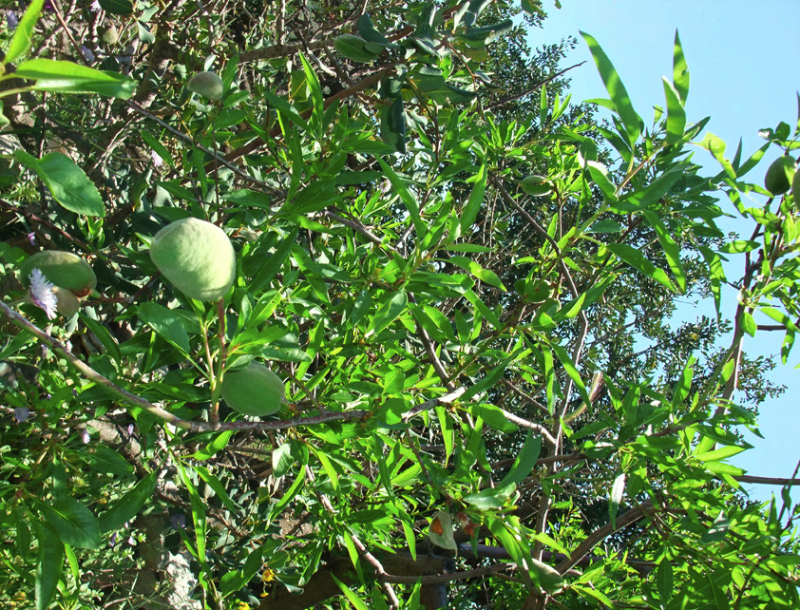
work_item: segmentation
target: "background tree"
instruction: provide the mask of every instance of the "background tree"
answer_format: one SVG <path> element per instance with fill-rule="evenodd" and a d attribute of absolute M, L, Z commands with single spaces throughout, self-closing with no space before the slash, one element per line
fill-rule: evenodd
<path fill-rule="evenodd" d="M 797 607 L 795 512 L 787 480 L 781 500 L 764 507 L 748 503 L 739 482 L 760 482 L 725 461 L 746 448 L 737 430 L 756 425 L 754 410 L 766 394 L 779 392 L 742 350 L 744 334 L 784 331 L 784 364 L 793 344 L 797 317 L 795 162 L 790 157 L 764 188 L 747 180 L 768 146 L 796 149 L 798 130 L 781 123 L 751 158 L 724 158 L 724 144 L 685 116 L 690 76 L 676 35 L 673 81 L 665 82 L 666 110 L 647 126 L 635 111 L 610 61 L 592 37 L 584 34 L 608 90 L 612 120 L 598 124 L 590 109 L 569 105 L 562 42 L 529 56 L 512 16 L 540 25 L 542 7 L 475 0 L 466 3 L 138 2 L 99 0 L 95 5 L 38 0 L 7 10 L 0 94 L 5 122 L 2 188 L 5 339 L 0 350 L 4 396 L 2 485 L 3 534 L 0 601 L 22 607 L 311 608 L 348 603 L 357 608 L 750 608 Z M 719 316 L 670 330 L 677 296 L 713 294 Z M 728 240 L 715 225 L 723 192 L 754 227 L 749 239 Z M 722 164 L 720 175 L 706 178 L 687 154 L 691 141 L 708 149 Z M 741 278 L 725 278 L 722 257 L 742 259 Z M 725 328 L 733 329 L 731 344 L 720 353 L 712 345 Z M 723 282 L 738 288 L 736 305 L 720 300 Z M 745 208 L 748 193 L 767 198 L 761 208 Z M 169 241 L 179 226 L 195 240 Z M 776 321 L 759 329 L 756 309 Z"/>

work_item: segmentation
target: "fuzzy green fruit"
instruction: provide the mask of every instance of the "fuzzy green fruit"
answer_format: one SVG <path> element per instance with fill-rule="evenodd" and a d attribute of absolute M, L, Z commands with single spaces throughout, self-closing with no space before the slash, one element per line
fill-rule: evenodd
<path fill-rule="evenodd" d="M 242 369 L 226 373 L 221 386 L 221 394 L 227 405 L 232 409 L 245 415 L 256 416 L 265 416 L 270 415 L 280 410 L 285 391 L 283 382 L 280 377 L 261 364 L 251 362 L 248 366 Z"/>
<path fill-rule="evenodd" d="M 218 101 L 223 97 L 224 91 L 224 86 L 220 77 L 213 72 L 206 71 L 197 74 L 190 79 L 187 86 L 189 90 L 211 100 Z"/>
<path fill-rule="evenodd" d="M 57 305 L 56 309 L 59 314 L 68 319 L 75 315 L 80 307 L 80 302 L 76 296 L 71 292 L 56 286 L 53 290 L 57 300 Z"/>
<path fill-rule="evenodd" d="M 187 296 L 200 301 L 214 301 L 224 296 L 232 285 L 235 277 L 235 254 L 231 242 L 222 229 L 208 222 L 191 217 L 172 223 L 160 230 L 151 241 L 150 258 L 167 280 Z"/>
<path fill-rule="evenodd" d="M 790 180 L 790 176 L 795 173 L 796 168 L 796 164 L 793 158 L 787 156 L 783 156 L 773 162 L 768 169 L 766 174 L 764 183 L 767 190 L 774 196 L 781 195 L 789 191 L 791 185 Z"/>
<path fill-rule="evenodd" d="M 552 191 L 552 185 L 545 177 L 537 175 L 531 175 L 523 179 L 520 185 L 525 193 L 532 196 L 541 197 L 549 195 Z"/>
<path fill-rule="evenodd" d="M 800 206 L 800 170 L 795 172 L 792 182 L 792 191 L 794 199 L 795 207 Z"/>
<path fill-rule="evenodd" d="M 89 295 L 97 284 L 96 277 L 90 265 L 81 257 L 71 252 L 49 250 L 36 253 L 25 260 L 20 267 L 21 280 L 26 287 L 30 285 L 30 273 L 37 267 L 49 281 L 56 286 L 65 289 L 82 298 Z"/>

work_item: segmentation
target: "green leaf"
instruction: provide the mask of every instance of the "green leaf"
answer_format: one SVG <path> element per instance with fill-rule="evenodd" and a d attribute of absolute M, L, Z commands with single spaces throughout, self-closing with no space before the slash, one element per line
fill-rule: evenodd
<path fill-rule="evenodd" d="M 577 390 L 587 407 L 591 407 L 591 401 L 580 373 L 571 357 L 564 348 L 557 344 L 551 344 L 551 348 L 561 362 L 565 370 L 574 383 Z"/>
<path fill-rule="evenodd" d="M 660 597 L 663 602 L 668 603 L 672 597 L 673 593 L 673 572 L 671 563 L 664 556 L 656 571 L 656 582 Z"/>
<path fill-rule="evenodd" d="M 188 353 L 190 349 L 188 336 L 182 324 L 179 315 L 173 311 L 156 303 L 148 302 L 139 305 L 137 309 L 139 315 L 145 323 L 152 327 L 155 332 L 170 343 L 178 348 L 184 353 Z"/>
<path fill-rule="evenodd" d="M 482 164 L 477 173 L 474 180 L 473 187 L 470 193 L 467 203 L 462 212 L 460 224 L 461 224 L 462 234 L 467 235 L 471 226 L 475 221 L 479 211 L 483 203 L 487 182 L 487 168 L 485 164 Z"/>
<path fill-rule="evenodd" d="M 35 588 L 36 606 L 37 610 L 48 610 L 56 594 L 58 583 L 62 573 L 64 558 L 64 544 L 59 536 L 57 529 L 46 523 L 35 525 L 39 551 L 36 568 Z"/>
<path fill-rule="evenodd" d="M 156 486 L 158 472 L 153 472 L 141 480 L 130 490 L 117 500 L 113 506 L 99 517 L 99 527 L 101 534 L 117 529 L 136 516 L 147 501 L 151 500 Z"/>
<path fill-rule="evenodd" d="M 134 472 L 134 467 L 128 462 L 117 452 L 104 445 L 97 445 L 93 453 L 88 454 L 88 460 L 91 466 L 95 471 L 99 472 L 112 474 L 120 476 L 128 476 Z"/>
<path fill-rule="evenodd" d="M 161 158 L 170 166 L 174 167 L 174 161 L 171 154 L 161 142 L 156 137 L 146 130 L 142 130 L 140 134 L 142 138 L 151 148 Z"/>
<path fill-rule="evenodd" d="M 436 513 L 429 527 L 428 536 L 432 543 L 439 547 L 451 550 L 456 550 L 457 546 L 455 542 L 451 514 L 446 510 L 441 510 Z"/>
<path fill-rule="evenodd" d="M 106 352 L 115 362 L 119 363 L 122 358 L 118 344 L 106 327 L 86 314 L 82 312 L 79 315 L 81 320 L 97 338 L 106 350 Z"/>
<path fill-rule="evenodd" d="M 533 570 L 537 575 L 541 587 L 547 591 L 552 592 L 558 590 L 563 586 L 564 582 L 563 576 L 553 567 L 535 558 L 531 558 Z"/>
<path fill-rule="evenodd" d="M 679 288 L 681 293 L 685 293 L 687 285 L 685 272 L 680 257 L 680 248 L 670 233 L 664 225 L 660 217 L 653 212 L 646 210 L 642 212 L 650 225 L 655 231 L 671 270 L 676 279 Z"/>
<path fill-rule="evenodd" d="M 17 60 L 28 52 L 32 44 L 32 37 L 33 31 L 44 5 L 45 0 L 32 0 L 25 13 L 18 23 L 17 28 L 5 54 L 4 63 L 15 63 Z"/>
<path fill-rule="evenodd" d="M 740 453 L 746 449 L 742 447 L 733 445 L 729 445 L 713 450 L 699 454 L 695 456 L 697 460 L 704 462 L 722 460 Z"/>
<path fill-rule="evenodd" d="M 740 318 L 740 322 L 745 332 L 751 336 L 751 337 L 755 337 L 757 330 L 757 325 L 755 320 L 752 314 L 744 309 Z"/>
<path fill-rule="evenodd" d="M 203 461 L 208 459 L 226 447 L 229 440 L 233 433 L 232 429 L 219 434 L 202 449 L 196 451 L 192 458 L 198 460 Z"/>
<path fill-rule="evenodd" d="M 406 151 L 406 125 L 404 109 L 404 102 L 402 96 L 397 95 L 391 105 L 383 107 L 381 114 L 381 137 L 384 143 L 390 147 L 393 152 L 404 154 Z"/>
<path fill-rule="evenodd" d="M 128 16 L 133 14 L 133 4 L 128 0 L 99 0 L 99 3 L 102 8 L 110 13 L 122 16 Z"/>
<path fill-rule="evenodd" d="M 683 105 L 685 106 L 688 96 L 690 80 L 690 76 L 678 32 L 676 29 L 674 42 L 673 57 L 673 81 L 674 87 Z"/>
<path fill-rule="evenodd" d="M 615 203 L 618 199 L 616 192 L 617 187 L 607 176 L 604 172 L 599 169 L 593 162 L 589 162 L 587 169 L 592 179 L 601 190 L 604 196 Z"/>
<path fill-rule="evenodd" d="M 299 52 L 298 54 L 302 63 L 311 95 L 313 105 L 312 116 L 312 121 L 318 130 L 320 135 L 323 125 L 323 116 L 325 111 L 324 104 L 324 100 L 321 86 L 318 78 L 314 70 L 302 52 Z"/>
<path fill-rule="evenodd" d="M 348 587 L 338 579 L 335 575 L 331 574 L 331 577 L 336 584 L 344 594 L 347 599 L 356 610 L 369 610 L 368 606 Z"/>
<path fill-rule="evenodd" d="M 382 305 L 372 320 L 371 326 L 366 336 L 368 337 L 381 332 L 395 320 L 406 308 L 408 301 L 408 294 L 403 290 L 399 290 L 387 301 Z"/>
<path fill-rule="evenodd" d="M 97 519 L 86 506 L 69 496 L 63 496 L 49 505 L 41 503 L 39 507 L 46 520 L 58 531 L 60 538 L 64 543 L 83 548 L 94 549 L 98 548 L 101 544 L 99 523 Z"/>
<path fill-rule="evenodd" d="M 464 257 L 456 256 L 452 256 L 447 259 L 437 259 L 454 264 L 467 271 L 485 283 L 504 291 L 507 291 L 500 279 L 493 271 L 482 268 L 478 263 L 471 259 Z"/>
<path fill-rule="evenodd" d="M 410 191 L 405 183 L 383 159 L 377 158 L 378 162 L 392 185 L 394 190 L 406 206 L 416 230 L 418 239 L 422 239 L 427 232 L 426 228 L 420 217 L 420 210 L 419 205 L 416 199 Z"/>
<path fill-rule="evenodd" d="M 508 485 L 485 489 L 477 493 L 468 495 L 462 498 L 463 501 L 473 506 L 480 511 L 485 511 L 500 508 L 506 504 L 509 497 L 516 490 L 516 485 L 512 483 Z"/>
<path fill-rule="evenodd" d="M 513 433 L 519 428 L 508 420 L 501 409 L 491 404 L 481 404 L 472 406 L 470 410 L 475 417 L 480 417 L 495 430 L 506 433 Z M 491 379 L 489 376 L 487 379 Z"/>
<path fill-rule="evenodd" d="M 241 510 L 231 499 L 221 482 L 217 477 L 208 471 L 208 469 L 202 466 L 197 465 L 193 467 L 198 474 L 208 485 L 220 499 L 224 506 L 234 514 L 238 514 Z"/>
<path fill-rule="evenodd" d="M 318 459 L 331 482 L 334 491 L 338 492 L 340 490 L 338 473 L 335 468 L 328 455 L 322 450 L 317 448 L 312 445 L 307 446 Z"/>
<path fill-rule="evenodd" d="M 652 263 L 638 250 L 626 244 L 606 244 L 606 247 L 616 256 L 621 260 L 633 267 L 642 273 L 666 287 L 673 292 L 677 292 L 676 288 L 663 269 L 658 268 Z"/>
<path fill-rule="evenodd" d="M 17 67 L 16 76 L 37 80 L 32 89 L 57 93 L 96 93 L 109 97 L 127 99 L 132 96 L 136 88 L 136 81 L 114 72 L 96 70 L 67 61 L 60 61 L 45 59 L 33 59 L 22 63 Z"/>
<path fill-rule="evenodd" d="M 683 136 L 686 123 L 686 116 L 679 93 L 676 90 L 665 77 L 662 77 L 667 107 L 667 116 L 666 127 L 667 133 L 666 140 L 667 144 L 674 144 L 680 141 Z"/>
<path fill-rule="evenodd" d="M 615 110 L 620 118 L 631 141 L 635 142 L 640 134 L 640 118 L 633 108 L 630 98 L 613 65 L 596 40 L 586 32 L 580 32 L 588 45 Z"/>
<path fill-rule="evenodd" d="M 78 166 L 67 156 L 58 152 L 49 153 L 40 159 L 36 158 L 21 150 L 17 150 L 14 154 L 19 161 L 34 171 L 48 188 L 56 201 L 67 210 L 87 216 L 104 216 L 105 212 L 103 200 L 94 184 Z"/>
<path fill-rule="evenodd" d="M 295 244 L 299 233 L 299 227 L 295 227 L 280 243 L 275 249 L 275 252 L 268 257 L 255 275 L 250 283 L 250 289 L 252 294 L 257 294 L 264 290 L 268 285 L 280 271 L 288 255 Z"/>
<path fill-rule="evenodd" d="M 624 473 L 620 472 L 616 476 L 610 492 L 609 501 L 609 512 L 612 529 L 616 531 L 616 518 L 622 499 L 624 493 L 626 477 Z"/>
<path fill-rule="evenodd" d="M 273 450 L 272 454 L 273 476 L 277 478 L 285 475 L 291 467 L 294 461 L 291 452 L 291 443 L 283 443 L 277 448 Z"/>
<path fill-rule="evenodd" d="M 737 179 L 736 172 L 733 168 L 732 163 L 723 156 L 726 149 L 726 145 L 724 141 L 711 132 L 707 132 L 704 138 L 698 145 L 709 151 L 717 160 L 722 166 L 727 176 L 733 180 Z"/>
<path fill-rule="evenodd" d="M 711 291 L 713 295 L 717 314 L 718 321 L 721 315 L 721 285 L 726 282 L 724 270 L 721 257 L 715 252 L 706 246 L 699 246 L 699 249 L 705 261 L 709 268 L 710 276 Z"/>
<path fill-rule="evenodd" d="M 308 123 L 304 120 L 294 107 L 286 100 L 277 96 L 269 91 L 265 90 L 261 93 L 270 105 L 275 107 L 280 112 L 295 124 L 302 128 L 302 129 L 310 133 L 311 129 Z"/>
<path fill-rule="evenodd" d="M 521 450 L 517 456 L 509 472 L 498 485 L 502 487 L 513 483 L 518 485 L 526 478 L 531 475 L 532 471 L 535 466 L 539 456 L 541 448 L 542 440 L 541 436 L 534 437 L 530 430 Z"/>

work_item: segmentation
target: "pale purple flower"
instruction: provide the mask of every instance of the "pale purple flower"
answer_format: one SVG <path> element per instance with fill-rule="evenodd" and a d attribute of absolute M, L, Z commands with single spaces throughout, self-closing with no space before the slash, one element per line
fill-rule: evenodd
<path fill-rule="evenodd" d="M 134 429 L 134 425 L 132 424 L 133 423 L 129 424 L 127 428 L 128 438 L 131 438 L 133 434 Z"/>
<path fill-rule="evenodd" d="M 159 167 L 163 165 L 163 160 L 161 156 L 155 151 L 151 151 L 151 156 L 153 163 L 155 167 Z"/>
<path fill-rule="evenodd" d="M 82 44 L 81 51 L 85 59 L 89 63 L 93 63 L 96 58 L 92 51 L 86 46 Z"/>
<path fill-rule="evenodd" d="M 88 431 L 89 430 L 84 429 L 81 436 L 81 439 L 84 444 L 88 444 L 90 441 L 90 435 Z"/>
<path fill-rule="evenodd" d="M 29 292 L 32 303 L 38 307 L 44 310 L 48 319 L 52 320 L 56 318 L 57 298 L 54 290 L 54 285 L 50 282 L 47 279 L 38 268 L 34 268 L 30 275 L 30 287 Z"/>
<path fill-rule="evenodd" d="M 100 11 L 102 8 L 100 4 L 99 0 L 94 0 L 91 5 L 90 7 L 91 11 L 96 12 Z"/>
<path fill-rule="evenodd" d="M 9 9 L 6 14 L 7 26 L 10 32 L 14 32 L 17 27 L 19 22 L 19 19 L 15 11 Z"/>
<path fill-rule="evenodd" d="M 116 543 L 117 535 L 117 534 L 115 531 L 114 533 L 109 541 L 109 544 L 112 549 L 113 549 Z"/>
<path fill-rule="evenodd" d="M 34 231 L 27 234 L 27 236 L 28 242 L 33 246 L 37 245 L 36 244 L 35 235 Z"/>
<path fill-rule="evenodd" d="M 18 407 L 14 409 L 14 419 L 18 422 L 16 423 L 21 423 L 27 420 L 30 416 L 30 410 L 26 408 L 22 407 Z"/>
<path fill-rule="evenodd" d="M 132 536 L 130 536 L 127 541 L 127 544 L 132 547 L 136 545 L 136 542 Z"/>
<path fill-rule="evenodd" d="M 175 530 L 181 530 L 185 528 L 186 518 L 184 514 L 175 514 L 170 517 L 170 521 L 172 526 Z"/>

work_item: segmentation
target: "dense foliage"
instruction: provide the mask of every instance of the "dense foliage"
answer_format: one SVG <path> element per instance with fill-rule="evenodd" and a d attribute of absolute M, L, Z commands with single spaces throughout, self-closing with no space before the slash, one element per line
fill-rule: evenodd
<path fill-rule="evenodd" d="M 784 365 L 794 342 L 798 309 L 798 181 L 789 156 L 763 188 L 759 161 L 770 147 L 797 149 L 800 126 L 764 130 L 766 144 L 751 156 L 725 157 L 725 144 L 685 115 L 690 75 L 676 34 L 673 78 L 664 80 L 665 104 L 648 124 L 635 111 L 613 66 L 595 39 L 584 34 L 607 90 L 610 121 L 597 121 L 591 107 L 570 104 L 562 59 L 570 40 L 530 53 L 524 28 L 546 26 L 543 9 L 531 0 L 429 3 L 185 0 L 35 0 L 6 7 L 2 41 L 0 194 L 3 334 L 1 339 L 0 604 L 18 608 L 374 608 L 549 608 L 758 609 L 799 607 L 797 532 L 789 479 L 781 498 L 763 506 L 749 501 L 740 483 L 761 482 L 727 462 L 744 449 L 741 427 L 755 430 L 758 405 L 778 389 L 764 375 L 773 363 L 745 356 L 745 337 L 782 332 Z M 718 318 L 670 326 L 679 299 L 714 297 Z M 725 213 L 739 215 L 753 230 L 743 238 L 728 239 L 715 223 Z M 692 157 L 704 148 L 720 162 L 720 174 L 706 177 Z M 739 292 L 735 303 L 723 298 L 726 284 Z"/>

